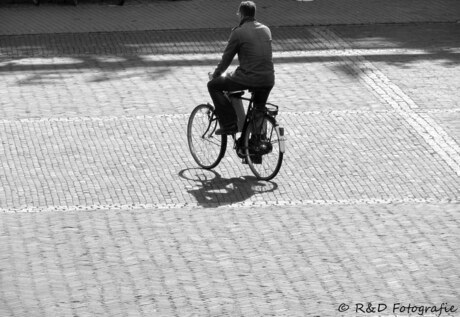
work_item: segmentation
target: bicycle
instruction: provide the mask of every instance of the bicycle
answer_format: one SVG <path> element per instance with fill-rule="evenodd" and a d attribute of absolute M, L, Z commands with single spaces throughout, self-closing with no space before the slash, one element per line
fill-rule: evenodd
<path fill-rule="evenodd" d="M 234 141 L 233 148 L 244 164 L 248 164 L 251 170 L 256 177 L 261 180 L 271 180 L 277 175 L 281 167 L 285 150 L 285 145 L 284 128 L 279 126 L 276 120 L 278 112 L 278 106 L 267 102 L 263 116 L 259 121 L 259 126 L 256 130 L 256 120 L 254 120 L 254 108 L 253 104 L 254 96 L 254 89 L 248 89 L 251 94 L 251 98 L 247 98 L 243 97 L 245 91 L 237 91 L 225 92 L 228 98 L 237 98 L 242 100 L 249 101 L 248 109 L 244 118 L 244 123 L 241 130 L 241 136 L 237 138 L 236 133 L 231 135 Z M 194 159 L 199 166 L 205 169 L 213 169 L 218 165 L 225 154 L 227 145 L 227 135 L 214 135 L 219 123 L 214 107 L 208 103 L 206 104 L 201 104 L 194 108 L 189 118 L 187 129 L 187 138 L 190 151 Z"/>

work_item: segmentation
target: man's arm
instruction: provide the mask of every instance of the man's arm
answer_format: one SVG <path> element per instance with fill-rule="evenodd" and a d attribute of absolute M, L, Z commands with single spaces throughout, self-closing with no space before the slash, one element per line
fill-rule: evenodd
<path fill-rule="evenodd" d="M 214 78 L 218 77 L 228 68 L 232 61 L 235 55 L 237 54 L 239 45 L 238 36 L 236 30 L 235 31 L 234 29 L 230 35 L 228 42 L 223 54 L 220 62 L 219 63 L 212 76 Z"/>

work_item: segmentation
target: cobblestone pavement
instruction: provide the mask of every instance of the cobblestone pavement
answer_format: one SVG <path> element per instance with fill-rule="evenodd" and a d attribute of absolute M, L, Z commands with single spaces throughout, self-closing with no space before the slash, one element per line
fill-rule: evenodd
<path fill-rule="evenodd" d="M 269 100 L 283 107 L 279 117 L 288 134 L 288 151 L 280 173 L 272 182 L 258 182 L 230 150 L 215 171 L 198 170 L 188 151 L 184 133 L 189 113 L 196 104 L 208 101 L 205 76 L 217 62 L 229 29 L 177 31 L 1 36 L 0 89 L 0 162 L 0 316 L 266 316 L 370 316 L 355 312 L 356 303 L 385 303 L 391 316 L 393 303 L 439 306 L 445 302 L 460 308 L 459 215 L 460 172 L 459 41 L 460 28 L 457 23 L 375 26 L 283 27 L 273 29 L 278 82 Z M 351 306 L 348 312 L 338 313 L 341 302 Z"/>
<path fill-rule="evenodd" d="M 0 259 L 3 267 L 0 312 L 2 316 L 339 316 L 375 316 L 375 314 L 354 314 L 356 303 L 384 303 L 389 307 L 385 312 L 392 317 L 393 303 L 420 305 L 458 305 L 459 240 L 458 229 L 460 219 L 455 204 L 418 204 L 387 204 L 359 206 L 315 206 L 295 207 L 219 208 L 205 209 L 187 208 L 163 210 L 153 209 L 130 211 L 53 212 L 5 214 L 1 217 Z M 337 311 L 341 302 L 351 306 L 350 311 L 340 315 Z M 399 317 L 410 315 L 397 312 Z"/>

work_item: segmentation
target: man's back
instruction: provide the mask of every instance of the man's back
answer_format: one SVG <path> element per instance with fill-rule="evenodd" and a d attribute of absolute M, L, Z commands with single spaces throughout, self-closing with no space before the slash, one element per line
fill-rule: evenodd
<path fill-rule="evenodd" d="M 272 48 L 271 43 L 272 39 L 270 29 L 266 26 L 256 21 L 247 21 L 233 31 L 230 40 L 236 40 L 238 43 L 238 52 L 239 66 L 232 77 L 236 82 L 253 86 L 269 86 L 274 84 L 274 70 L 272 58 Z"/>
<path fill-rule="evenodd" d="M 271 43 L 272 39 L 270 29 L 266 26 L 256 21 L 249 21 L 234 30 L 234 31 L 239 43 L 238 57 L 240 66 L 239 66 L 234 75 L 238 81 L 259 86 L 266 86 L 274 84 L 274 70 L 272 58 L 272 48 Z"/>

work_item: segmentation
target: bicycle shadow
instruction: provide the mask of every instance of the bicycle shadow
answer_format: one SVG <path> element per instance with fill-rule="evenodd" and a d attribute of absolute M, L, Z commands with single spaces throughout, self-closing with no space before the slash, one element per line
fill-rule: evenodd
<path fill-rule="evenodd" d="M 196 168 L 189 168 L 180 171 L 178 176 L 189 181 L 193 181 L 193 187 L 186 191 L 194 196 L 197 202 L 200 206 L 208 208 L 242 202 L 247 200 L 256 194 L 273 192 L 278 189 L 278 185 L 274 182 L 270 181 L 262 181 L 252 176 L 227 178 L 223 178 L 220 174 L 212 170 Z"/>

